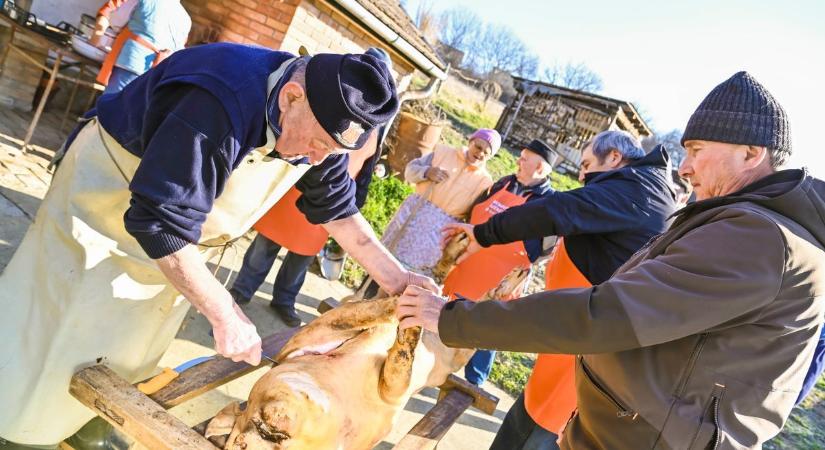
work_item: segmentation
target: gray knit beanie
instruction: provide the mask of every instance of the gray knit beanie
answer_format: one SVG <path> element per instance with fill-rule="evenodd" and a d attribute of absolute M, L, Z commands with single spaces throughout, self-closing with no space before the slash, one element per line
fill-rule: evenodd
<path fill-rule="evenodd" d="M 689 140 L 703 140 L 764 147 L 775 150 L 779 153 L 791 154 L 791 138 L 789 122 L 784 110 L 767 89 L 746 72 L 742 70 L 717 86 L 709 93 L 690 118 L 681 140 L 682 145 Z"/>

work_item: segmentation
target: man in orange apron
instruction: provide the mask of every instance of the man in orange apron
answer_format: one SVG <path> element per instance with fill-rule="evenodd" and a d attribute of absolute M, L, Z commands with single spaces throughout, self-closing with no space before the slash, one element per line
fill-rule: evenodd
<path fill-rule="evenodd" d="M 543 141 L 535 140 L 523 149 L 517 162 L 518 168 L 516 173 L 502 178 L 477 199 L 471 211 L 469 223 L 474 225 L 484 223 L 492 216 L 513 207 L 542 198 L 553 191 L 548 178 L 557 155 Z M 498 285 L 501 280 L 513 269 L 520 267 L 528 268 L 542 253 L 541 240 L 536 239 L 527 241 L 492 246 L 483 249 L 464 260 L 451 271 L 444 283 L 444 294 L 454 298 L 459 296 L 474 301 Z M 476 352 L 465 368 L 465 379 L 476 385 L 480 385 L 488 378 L 495 356 L 495 351 L 482 349 Z M 520 292 L 514 296 L 520 297 Z"/>
<path fill-rule="evenodd" d="M 121 8 L 132 8 L 127 25 L 122 28 L 104 61 L 96 81 L 106 86 L 105 94 L 120 91 L 131 81 L 158 64 L 172 53 L 185 47 L 191 24 L 191 18 L 178 0 L 109 0 L 98 11 L 95 31 L 89 42 L 97 47 L 110 24 L 110 17 L 113 12 Z"/>
<path fill-rule="evenodd" d="M 464 258 L 471 259 L 481 247 L 554 235 L 561 237 L 547 266 L 546 289 L 559 289 L 591 286 L 607 280 L 614 271 L 652 237 L 666 230 L 669 216 L 675 211 L 675 194 L 672 190 L 669 159 L 663 147 L 658 147 L 646 156 L 637 140 L 624 131 L 605 131 L 596 136 L 584 148 L 579 179 L 585 183 L 585 187 L 565 192 L 555 192 L 539 201 L 513 208 L 494 216 L 482 225 L 450 225 L 444 234 L 451 235 L 459 230 L 466 231 L 474 241 Z M 576 408 L 574 365 L 576 356 L 540 354 L 524 392 L 509 411 L 492 445 L 491 449 L 557 449 L 556 440 Z"/>

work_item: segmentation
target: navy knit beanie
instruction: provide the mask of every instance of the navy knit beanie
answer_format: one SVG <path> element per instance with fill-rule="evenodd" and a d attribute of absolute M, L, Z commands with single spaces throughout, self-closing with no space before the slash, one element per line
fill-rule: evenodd
<path fill-rule="evenodd" d="M 348 149 L 361 148 L 373 129 L 384 124 L 396 114 L 399 106 L 394 80 L 386 64 L 374 56 L 363 54 L 316 54 L 309 60 L 306 70 L 306 83 L 309 105 L 315 117 L 324 130 L 341 146 Z"/>
<path fill-rule="evenodd" d="M 746 72 L 742 71 L 715 87 L 702 102 L 690 118 L 681 140 L 682 145 L 689 140 L 702 140 L 765 147 L 790 154 L 791 150 L 791 138 L 789 122 L 784 110 L 767 89 Z"/>

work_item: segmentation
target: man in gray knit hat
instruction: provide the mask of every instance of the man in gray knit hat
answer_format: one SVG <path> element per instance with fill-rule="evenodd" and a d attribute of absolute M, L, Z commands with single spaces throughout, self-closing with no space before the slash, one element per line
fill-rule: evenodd
<path fill-rule="evenodd" d="M 680 175 L 690 180 L 699 200 L 679 211 L 671 228 L 647 245 L 605 282 L 594 287 L 544 292 L 506 303 L 457 301 L 449 303 L 422 288 L 407 288 L 397 309 L 403 327 L 420 325 L 437 332 L 447 345 L 529 352 L 577 354 L 576 375 L 578 410 L 568 423 L 560 439 L 562 449 L 731 449 L 758 448 L 781 430 L 797 398 L 816 346 L 825 307 L 825 184 L 802 169 L 778 170 L 792 151 L 788 120 L 783 109 L 765 88 L 746 72 L 739 72 L 712 90 L 690 119 L 682 139 L 688 155 L 680 167 Z"/>

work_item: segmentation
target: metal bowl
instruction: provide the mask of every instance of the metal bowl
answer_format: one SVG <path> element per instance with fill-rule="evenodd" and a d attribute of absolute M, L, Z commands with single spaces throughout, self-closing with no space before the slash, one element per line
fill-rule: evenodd
<path fill-rule="evenodd" d="M 72 46 L 77 53 L 93 60 L 101 62 L 105 59 L 107 52 L 100 48 L 91 45 L 84 37 L 77 35 L 73 35 L 71 39 L 72 41 Z"/>

